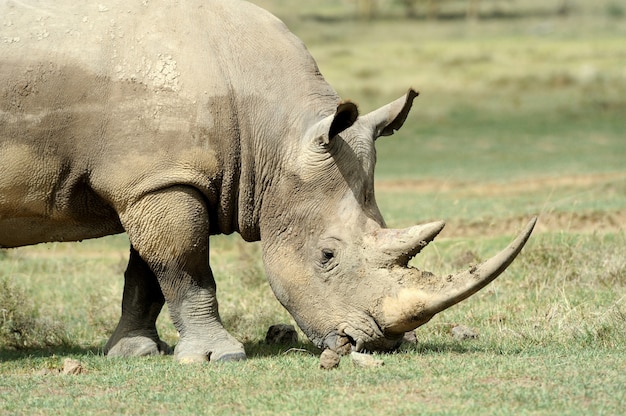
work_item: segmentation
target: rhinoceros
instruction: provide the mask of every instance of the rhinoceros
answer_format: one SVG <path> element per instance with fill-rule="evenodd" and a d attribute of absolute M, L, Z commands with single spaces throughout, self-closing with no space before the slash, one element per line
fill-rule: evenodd
<path fill-rule="evenodd" d="M 482 264 L 455 275 L 440 278 L 407 265 L 444 227 L 442 220 L 399 230 L 387 228 L 374 198 L 375 139 L 391 135 L 404 124 L 417 93 L 411 89 L 399 99 L 360 117 L 356 104 L 342 100 L 321 74 L 304 45 L 278 18 L 252 4 L 234 0 L 188 0 L 182 3 L 157 0 L 107 0 L 81 3 L 49 0 L 4 0 L 0 4 L 0 247 L 9 248 L 48 242 L 76 241 L 127 232 L 130 244 L 119 323 L 103 349 L 108 356 L 137 356 L 172 352 L 158 334 L 154 323 L 166 301 L 180 338 L 172 353 L 181 362 L 245 359 L 244 346 L 225 329 L 219 316 L 215 281 L 209 263 L 209 235 L 239 233 L 245 241 L 260 241 L 266 274 L 274 294 L 315 346 L 341 351 L 389 351 L 399 346 L 404 333 L 426 323 L 437 313 L 472 295 L 499 275 L 512 262 L 530 236 L 535 218 L 507 248 Z"/>

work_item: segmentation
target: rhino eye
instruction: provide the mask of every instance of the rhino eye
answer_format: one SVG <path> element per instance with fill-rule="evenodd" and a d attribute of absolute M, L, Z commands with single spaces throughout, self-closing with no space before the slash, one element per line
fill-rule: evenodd
<path fill-rule="evenodd" d="M 335 254 L 333 250 L 329 249 L 322 249 L 322 263 L 325 264 L 327 263 L 335 257 Z"/>

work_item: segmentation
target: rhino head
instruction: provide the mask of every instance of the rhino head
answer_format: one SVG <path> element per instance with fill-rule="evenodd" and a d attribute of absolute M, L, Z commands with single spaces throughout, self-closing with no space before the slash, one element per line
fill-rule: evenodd
<path fill-rule="evenodd" d="M 281 175 L 264 204 L 264 214 L 261 219 L 261 238 L 267 275 L 275 295 L 291 314 L 304 332 L 319 347 L 346 352 L 351 349 L 389 351 L 399 346 L 405 333 L 426 323 L 436 314 L 477 292 L 503 272 L 521 250 L 531 233 L 535 223 L 534 218 L 513 242 L 499 254 L 476 267 L 457 274 L 441 278 L 407 265 L 445 226 L 442 221 L 400 229 L 388 229 L 376 204 L 374 193 L 375 139 L 392 134 L 404 124 L 417 93 L 411 89 L 405 96 L 361 118 L 353 103 L 340 103 L 335 113 L 316 122 L 309 128 L 294 152 L 282 168 Z"/>

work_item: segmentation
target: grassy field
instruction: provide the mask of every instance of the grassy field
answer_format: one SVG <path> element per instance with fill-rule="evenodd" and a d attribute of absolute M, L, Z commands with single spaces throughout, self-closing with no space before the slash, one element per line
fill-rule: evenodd
<path fill-rule="evenodd" d="M 414 261 L 416 266 L 441 274 L 462 269 L 497 252 L 532 215 L 539 214 L 538 228 L 519 258 L 498 280 L 468 300 L 443 313 L 417 331 L 418 344 L 403 346 L 399 353 L 382 356 L 384 367 L 360 370 L 345 357 L 337 371 L 318 370 L 319 352 L 304 339 L 295 346 L 268 346 L 263 341 L 269 324 L 294 322 L 274 298 L 264 277 L 258 244 L 246 244 L 237 235 L 215 238 L 211 255 L 225 324 L 246 346 L 248 361 L 222 365 L 180 366 L 169 357 L 107 360 L 99 352 L 118 319 L 128 244 L 125 235 L 73 244 L 49 244 L 0 252 L 0 414 L 330 414 L 338 412 L 380 414 L 621 414 L 626 400 L 626 84 L 626 7 L 617 1 L 573 2 L 568 16 L 556 15 L 549 1 L 507 2 L 505 13 L 492 13 L 496 2 L 484 1 L 479 21 L 469 21 L 442 6 L 442 19 L 399 19 L 401 10 L 389 0 L 382 19 L 369 22 L 354 19 L 348 2 L 318 1 L 296 8 L 287 0 L 261 0 L 257 3 L 275 12 L 305 41 L 326 77 L 342 96 L 356 101 L 364 114 L 403 94 L 410 85 L 422 92 L 401 132 L 378 141 L 377 199 L 389 226 L 396 227 L 442 218 L 448 223 L 440 238 Z M 157 323 L 164 340 L 175 345 L 177 336 L 165 312 Z M 449 335 L 454 324 L 469 326 L 479 338 L 460 341 Z M 59 372 L 66 357 L 80 360 L 85 372 L 73 376 Z M 14 324 L 23 330 L 19 337 L 6 329 Z"/>

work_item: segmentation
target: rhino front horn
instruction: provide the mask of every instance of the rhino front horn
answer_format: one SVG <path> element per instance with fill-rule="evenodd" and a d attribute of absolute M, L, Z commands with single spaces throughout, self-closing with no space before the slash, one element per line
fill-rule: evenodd
<path fill-rule="evenodd" d="M 465 299 L 480 290 L 502 273 L 515 258 L 524 246 L 531 234 L 538 218 L 534 217 L 512 243 L 498 254 L 481 264 L 466 271 L 442 278 L 437 277 L 427 272 L 423 272 L 416 269 L 406 269 L 410 276 L 411 286 L 401 289 L 394 295 L 384 298 L 381 306 L 382 318 L 379 322 L 382 329 L 389 334 L 400 334 L 414 329 L 426 323 L 436 314 Z"/>

